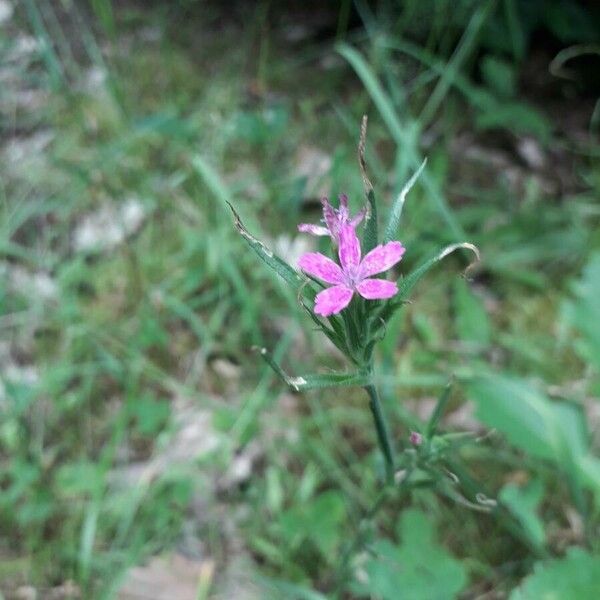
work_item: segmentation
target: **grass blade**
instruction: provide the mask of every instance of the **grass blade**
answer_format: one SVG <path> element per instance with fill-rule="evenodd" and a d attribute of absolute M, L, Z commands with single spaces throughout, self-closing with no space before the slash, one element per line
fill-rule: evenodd
<path fill-rule="evenodd" d="M 421 113 L 419 119 L 422 127 L 427 126 L 433 118 L 439 108 L 452 84 L 454 79 L 460 68 L 473 50 L 479 34 L 489 15 L 491 10 L 495 3 L 495 0 L 489 0 L 486 4 L 479 7 L 473 15 L 452 57 L 446 66 L 436 86 Z"/>
<path fill-rule="evenodd" d="M 425 158 L 417 170 L 405 185 L 396 199 L 393 203 L 384 238 L 384 243 L 391 241 L 395 236 L 400 224 L 403 208 L 407 194 L 410 191 L 421 174 L 427 162 L 427 158 Z"/>
<path fill-rule="evenodd" d="M 345 44 L 340 44 L 336 50 L 349 62 L 365 86 L 367 91 L 371 97 L 396 143 L 398 150 L 406 154 L 408 164 L 417 169 L 423 160 L 417 155 L 416 142 L 419 136 L 415 134 L 416 121 L 412 127 L 402 123 L 395 112 L 393 104 L 388 95 L 384 90 L 376 76 L 361 54 L 355 49 Z M 467 236 L 464 230 L 452 213 L 444 198 L 435 184 L 429 177 L 424 177 L 424 186 L 436 209 L 446 222 L 453 235 L 459 239 Z"/>

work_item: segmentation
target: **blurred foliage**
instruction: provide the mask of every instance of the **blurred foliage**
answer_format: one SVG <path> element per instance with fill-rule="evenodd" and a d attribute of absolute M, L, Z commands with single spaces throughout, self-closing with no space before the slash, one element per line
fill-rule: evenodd
<path fill-rule="evenodd" d="M 543 564 L 536 564 L 533 574 L 528 577 L 522 585 L 511 593 L 511 600 L 543 599 L 560 598 L 577 598 L 583 600 L 591 600 L 596 597 L 598 588 L 600 584 L 600 560 L 577 548 L 572 548 L 563 560 L 553 560 Z"/>
<path fill-rule="evenodd" d="M 373 595 L 384 600 L 419 599 L 423 598 L 440 599 L 456 596 L 467 584 L 467 573 L 461 562 L 449 555 L 445 549 L 437 544 L 434 537 L 434 528 L 427 516 L 418 510 L 410 509 L 402 514 L 397 531 L 403 545 L 397 546 L 386 539 L 378 540 L 368 548 L 369 556 L 361 569 L 365 573 L 359 577 L 365 581 L 356 586 L 357 594 L 366 596 Z"/>

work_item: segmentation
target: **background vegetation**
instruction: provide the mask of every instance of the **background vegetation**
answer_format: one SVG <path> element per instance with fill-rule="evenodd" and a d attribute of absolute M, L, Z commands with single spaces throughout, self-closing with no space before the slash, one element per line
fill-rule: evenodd
<path fill-rule="evenodd" d="M 294 3 L 147 2 L 0 1 L 0 182 L 0 589 L 6 598 L 369 598 L 387 599 L 474 598 L 595 598 L 600 585 L 599 508 L 600 233 L 599 92 L 600 17 L 594 3 L 554 0 L 467 0 Z M 291 262 L 315 241 L 296 233 L 297 222 L 319 219 L 319 196 L 348 192 L 354 211 L 364 202 L 356 155 L 360 117 L 370 115 L 367 159 L 383 213 L 426 155 L 428 166 L 406 202 L 400 237 L 407 250 L 401 269 L 411 270 L 442 245 L 463 240 L 478 244 L 483 259 L 465 280 L 465 257 L 450 257 L 424 280 L 387 330 L 377 356 L 378 375 L 397 446 L 411 457 L 409 433 L 422 428 L 451 377 L 452 386 L 437 443 L 464 442 L 442 466 L 448 477 L 423 480 L 408 493 L 384 498 L 373 518 L 382 468 L 364 392 L 357 390 L 290 393 L 250 348 L 266 345 L 292 373 L 345 367 L 338 354 L 313 328 L 296 299 L 256 258 L 235 231 L 225 201 L 234 202 L 250 231 Z"/>

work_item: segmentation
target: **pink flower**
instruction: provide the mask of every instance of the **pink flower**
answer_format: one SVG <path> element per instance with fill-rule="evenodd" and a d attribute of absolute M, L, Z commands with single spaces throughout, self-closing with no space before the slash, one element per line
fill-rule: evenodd
<path fill-rule="evenodd" d="M 389 269 L 401 260 L 405 250 L 400 242 L 394 241 L 375 247 L 361 261 L 361 250 L 358 238 L 352 224 L 347 223 L 341 226 L 339 234 L 339 259 L 341 266 L 320 253 L 306 253 L 299 260 L 299 266 L 304 272 L 333 285 L 316 295 L 315 313 L 325 317 L 338 313 L 349 304 L 355 291 L 365 299 L 388 299 L 399 291 L 395 282 L 369 277 Z"/>
<path fill-rule="evenodd" d="M 350 219 L 348 204 L 348 198 L 346 194 L 339 195 L 340 204 L 339 209 L 335 209 L 329 202 L 326 197 L 321 200 L 323 207 L 323 221 L 326 226 L 315 225 L 311 224 L 299 224 L 298 231 L 318 236 L 330 236 L 336 244 L 339 244 L 339 234 L 341 229 L 344 225 L 349 224 L 355 228 L 363 219 L 365 215 L 365 209 L 362 209 L 354 218 Z"/>
<path fill-rule="evenodd" d="M 423 440 L 423 438 L 421 434 L 417 432 L 413 431 L 411 431 L 409 438 L 410 443 L 415 446 L 418 446 L 422 444 Z"/>

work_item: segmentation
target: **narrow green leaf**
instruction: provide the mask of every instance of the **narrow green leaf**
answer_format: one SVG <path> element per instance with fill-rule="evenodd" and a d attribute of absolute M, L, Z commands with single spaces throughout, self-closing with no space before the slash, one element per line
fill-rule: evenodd
<path fill-rule="evenodd" d="M 544 488 L 541 480 L 534 480 L 525 486 L 518 486 L 514 483 L 510 483 L 504 486 L 501 490 L 498 498 L 520 523 L 524 533 L 529 538 L 532 545 L 540 548 L 544 547 L 546 535 L 543 522 L 538 515 L 539 506 L 544 496 Z"/>
<path fill-rule="evenodd" d="M 476 260 L 470 263 L 465 272 L 469 271 L 480 259 L 480 254 L 478 248 L 474 245 L 468 242 L 462 242 L 449 245 L 444 248 L 433 256 L 407 276 L 398 282 L 399 292 L 397 296 L 397 301 L 406 301 L 415 286 L 433 266 L 458 249 L 467 249 L 473 252 L 476 256 Z"/>
<path fill-rule="evenodd" d="M 206 185 L 218 200 L 224 204 L 229 204 L 231 200 L 231 193 L 224 183 L 218 172 L 200 155 L 196 155 L 191 158 L 192 165 L 196 171 L 201 177 Z"/>
<path fill-rule="evenodd" d="M 345 337 L 343 331 L 343 327 L 338 320 L 338 318 L 333 315 L 328 319 L 333 328 L 329 328 L 309 307 L 305 305 L 302 299 L 299 300 L 301 304 L 309 316 L 319 328 L 342 353 L 347 354 L 348 350 L 345 340 Z"/>
<path fill-rule="evenodd" d="M 308 285 L 306 280 L 294 269 L 286 262 L 277 256 L 261 242 L 252 236 L 245 228 L 238 214 L 230 203 L 226 201 L 234 215 L 235 225 L 240 234 L 257 255 L 263 261 L 289 284 L 300 294 L 313 299 L 315 294 L 313 288 Z"/>
<path fill-rule="evenodd" d="M 431 437 L 437 430 L 438 425 L 442 417 L 450 396 L 453 381 L 450 381 L 442 393 L 432 413 L 426 426 L 426 437 Z"/>
<path fill-rule="evenodd" d="M 393 240 L 399 228 L 404 204 L 408 193 L 410 191 L 421 174 L 427 162 L 427 158 L 425 158 L 417 170 L 405 185 L 391 207 L 391 213 L 389 218 L 387 227 L 385 232 L 384 241 L 386 243 Z"/>
<path fill-rule="evenodd" d="M 261 348 L 260 353 L 263 358 L 284 382 L 294 391 L 302 391 L 319 388 L 346 386 L 365 386 L 371 384 L 371 379 L 366 375 L 359 373 L 341 373 L 313 374 L 295 377 L 289 376 L 273 358 L 266 348 Z"/>
<path fill-rule="evenodd" d="M 488 0 L 473 11 L 472 16 L 452 56 L 429 98 L 419 117 L 422 126 L 426 127 L 433 119 L 451 87 L 456 76 L 462 66 L 478 47 L 477 42 L 480 33 L 495 5 L 495 0 Z"/>
<path fill-rule="evenodd" d="M 374 191 L 371 188 L 367 194 L 367 200 L 369 209 L 367 215 L 363 237 L 363 251 L 364 255 L 377 246 L 378 240 L 378 222 L 377 209 Z"/>
<path fill-rule="evenodd" d="M 480 259 L 479 249 L 473 244 L 466 242 L 453 244 L 448 245 L 418 267 L 411 273 L 398 281 L 399 292 L 394 298 L 384 304 L 378 311 L 373 314 L 371 324 L 373 332 L 376 332 L 384 323 L 388 321 L 401 306 L 407 303 L 413 289 L 420 280 L 426 275 L 429 270 L 444 258 L 458 249 L 467 249 L 472 251 L 475 255 L 476 259 L 469 264 L 465 270 L 466 272 L 473 268 Z"/>
<path fill-rule="evenodd" d="M 367 206 L 368 210 L 365 222 L 365 228 L 363 238 L 363 251 L 366 253 L 373 249 L 378 243 L 378 220 L 376 200 L 373 187 L 367 173 L 365 154 L 366 150 L 366 139 L 368 119 L 367 114 L 362 117 L 360 136 L 358 147 L 358 153 L 359 165 L 367 202 Z"/>
<path fill-rule="evenodd" d="M 376 75 L 360 53 L 354 48 L 346 44 L 340 44 L 336 49 L 351 65 L 362 81 L 373 100 L 391 134 L 399 145 L 407 145 L 408 139 L 408 134 L 407 130 L 401 123 L 396 113 L 392 102 L 388 94 L 384 90 Z"/>

